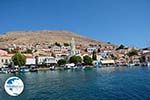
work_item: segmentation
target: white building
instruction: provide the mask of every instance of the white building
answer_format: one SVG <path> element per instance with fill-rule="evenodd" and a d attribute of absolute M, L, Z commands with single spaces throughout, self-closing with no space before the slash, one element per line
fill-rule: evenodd
<path fill-rule="evenodd" d="M 54 57 L 46 56 L 41 56 L 37 57 L 37 62 L 39 65 L 44 64 L 53 64 L 57 63 L 56 59 Z"/>
<path fill-rule="evenodd" d="M 36 59 L 33 57 L 27 57 L 26 60 L 26 65 L 35 65 L 36 63 Z"/>
<path fill-rule="evenodd" d="M 113 60 L 102 60 L 100 61 L 102 65 L 114 65 L 115 63 L 115 61 Z"/>
<path fill-rule="evenodd" d="M 55 53 L 62 53 L 61 48 L 62 47 L 57 46 L 53 46 L 52 48 L 52 52 Z"/>
<path fill-rule="evenodd" d="M 97 51 L 97 48 L 95 47 L 90 47 L 88 48 L 87 49 L 88 54 L 89 53 L 93 53 L 93 51 Z"/>
<path fill-rule="evenodd" d="M 0 56 L 0 68 L 7 64 L 7 65 L 11 64 L 12 61 L 10 56 Z"/>

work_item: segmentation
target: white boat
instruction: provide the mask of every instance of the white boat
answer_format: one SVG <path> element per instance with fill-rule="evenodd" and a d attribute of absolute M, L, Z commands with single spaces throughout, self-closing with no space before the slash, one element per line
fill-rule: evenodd
<path fill-rule="evenodd" d="M 149 63 L 148 61 L 147 66 L 150 67 L 150 62 Z"/>
<path fill-rule="evenodd" d="M 55 66 L 52 66 L 48 68 L 51 70 L 55 70 Z"/>
<path fill-rule="evenodd" d="M 74 66 L 73 69 L 78 69 L 78 66 Z"/>
<path fill-rule="evenodd" d="M 3 73 L 8 73 L 9 72 L 8 69 L 9 68 L 3 67 L 1 69 L 2 74 Z"/>
<path fill-rule="evenodd" d="M 66 64 L 65 67 L 66 69 L 70 69 L 75 67 L 75 64 L 73 63 L 69 63 L 71 64 Z"/>
<path fill-rule="evenodd" d="M 93 68 L 93 66 L 82 66 L 83 71 L 84 70 L 88 70 Z"/>
<path fill-rule="evenodd" d="M 129 63 L 128 66 L 131 67 L 136 65 L 133 63 Z"/>
<path fill-rule="evenodd" d="M 20 72 L 29 72 L 29 69 L 25 68 L 21 69 L 20 68 Z"/>
<path fill-rule="evenodd" d="M 38 70 L 37 66 L 30 66 L 30 67 L 29 71 L 32 72 L 37 72 Z"/>

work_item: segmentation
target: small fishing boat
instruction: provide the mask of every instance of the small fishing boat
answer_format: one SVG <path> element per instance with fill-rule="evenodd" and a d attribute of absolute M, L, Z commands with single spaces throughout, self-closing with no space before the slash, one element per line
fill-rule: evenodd
<path fill-rule="evenodd" d="M 7 67 L 2 67 L 1 69 L 1 73 L 9 73 L 9 68 Z"/>
<path fill-rule="evenodd" d="M 29 68 L 26 66 L 21 66 L 19 70 L 19 72 L 26 73 L 24 72 L 29 72 Z"/>
<path fill-rule="evenodd" d="M 10 68 L 9 71 L 11 73 L 15 73 L 19 71 L 18 68 L 12 67 L 14 68 Z"/>
<path fill-rule="evenodd" d="M 75 67 L 75 64 L 73 63 L 69 63 L 71 64 L 66 64 L 64 67 L 64 69 L 71 69 Z"/>
<path fill-rule="evenodd" d="M 150 62 L 149 63 L 148 61 L 147 66 L 150 67 Z"/>
<path fill-rule="evenodd" d="M 55 66 L 52 66 L 48 68 L 51 70 L 55 70 Z"/>
<path fill-rule="evenodd" d="M 93 68 L 92 66 L 83 66 L 82 69 L 85 70 L 89 70 Z"/>
<path fill-rule="evenodd" d="M 129 63 L 128 66 L 131 67 L 135 66 L 135 64 L 133 63 Z"/>
<path fill-rule="evenodd" d="M 39 69 L 35 66 L 31 66 L 29 70 L 31 72 L 37 72 L 38 70 Z"/>

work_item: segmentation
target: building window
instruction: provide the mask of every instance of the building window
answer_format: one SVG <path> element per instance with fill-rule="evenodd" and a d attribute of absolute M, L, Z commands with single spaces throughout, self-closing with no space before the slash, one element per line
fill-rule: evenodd
<path fill-rule="evenodd" d="M 1 62 L 3 63 L 4 61 L 2 58 Z"/>
<path fill-rule="evenodd" d="M 150 57 L 148 57 L 148 62 L 150 62 Z"/>
<path fill-rule="evenodd" d="M 6 58 L 5 61 L 6 65 L 8 62 L 8 60 Z"/>

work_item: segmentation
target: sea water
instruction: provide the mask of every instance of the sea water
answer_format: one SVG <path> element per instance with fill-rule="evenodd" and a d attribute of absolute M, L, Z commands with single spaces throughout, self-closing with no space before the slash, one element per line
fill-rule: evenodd
<path fill-rule="evenodd" d="M 108 67 L 106 68 L 97 68 L 89 70 L 76 70 L 54 71 L 45 71 L 28 73 L 12 74 L 0 74 L 0 100 L 150 100 L 150 68 L 146 67 Z M 7 94 L 4 89 L 4 84 L 7 78 L 11 77 L 9 76 L 17 76 L 23 80 L 25 86 L 24 90 L 22 94 L 16 97 L 12 97 Z"/>

